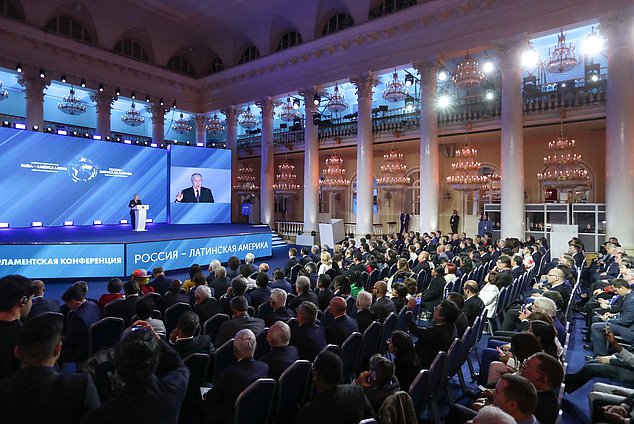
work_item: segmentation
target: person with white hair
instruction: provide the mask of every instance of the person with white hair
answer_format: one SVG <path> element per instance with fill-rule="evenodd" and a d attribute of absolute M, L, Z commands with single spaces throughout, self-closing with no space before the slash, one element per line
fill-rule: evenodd
<path fill-rule="evenodd" d="M 192 310 L 198 315 L 201 323 L 205 323 L 209 319 L 218 313 L 223 313 L 222 308 L 211 294 L 211 289 L 206 285 L 199 285 L 195 291 L 195 303 Z"/>
<path fill-rule="evenodd" d="M 356 303 L 357 307 L 356 319 L 358 324 L 358 331 L 363 333 L 372 322 L 378 320 L 378 315 L 374 312 L 369 309 L 372 304 L 372 294 L 364 290 L 357 293 L 357 299 Z"/>
<path fill-rule="evenodd" d="M 473 418 L 472 423 L 475 424 L 515 424 L 516 422 L 514 418 L 510 415 L 499 408 L 495 406 L 490 405 L 484 407 L 479 411 L 477 416 Z"/>
<path fill-rule="evenodd" d="M 209 273 L 209 277 L 214 278 L 215 269 L 220 266 L 221 266 L 221 262 L 217 259 L 214 259 L 210 261 L 208 268 Z"/>
<path fill-rule="evenodd" d="M 270 327 L 277 321 L 286 321 L 291 318 L 295 317 L 294 311 L 286 307 L 287 294 L 286 291 L 280 288 L 271 289 L 270 300 L 270 305 L 273 311 L 267 315 L 263 317 L 266 326 Z"/>
<path fill-rule="evenodd" d="M 252 272 L 258 272 L 258 266 L 254 264 L 255 259 L 255 255 L 250 252 L 245 255 L 244 263 L 247 265 L 252 269 Z"/>
<path fill-rule="evenodd" d="M 252 383 L 257 379 L 267 377 L 269 373 L 269 366 L 265 363 L 254 359 L 254 354 L 256 347 L 256 336 L 250 329 L 242 329 L 235 334 L 234 341 L 234 353 L 237 363 L 221 371 L 213 387 L 207 394 L 205 398 L 205 403 L 208 414 L 208 423 L 215 424 L 221 424 L 233 422 L 235 406 L 238 396 Z"/>
<path fill-rule="evenodd" d="M 271 347 L 271 350 L 261 358 L 261 361 L 269 365 L 269 376 L 277 380 L 285 370 L 297 360 L 299 359 L 299 353 L 296 347 L 289 345 L 291 334 L 290 328 L 284 321 L 278 321 L 271 325 L 267 337 L 267 341 Z"/>
<path fill-rule="evenodd" d="M 318 305 L 318 300 L 317 296 L 310 289 L 310 281 L 309 277 L 303 275 L 297 276 L 296 285 L 296 290 L 297 294 L 296 298 L 292 300 L 289 306 L 295 312 L 299 306 L 302 302 L 307 301 L 311 302 L 316 305 Z"/>

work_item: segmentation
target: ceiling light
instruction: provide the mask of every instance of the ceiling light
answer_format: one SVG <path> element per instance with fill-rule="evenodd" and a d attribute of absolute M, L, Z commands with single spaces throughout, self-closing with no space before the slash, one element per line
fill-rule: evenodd
<path fill-rule="evenodd" d="M 131 96 L 131 97 L 134 101 L 136 98 L 136 96 L 135 91 L 132 91 Z"/>
<path fill-rule="evenodd" d="M 490 61 L 488 61 L 484 63 L 482 68 L 483 72 L 488 74 L 494 71 L 494 66 L 492 62 Z"/>
<path fill-rule="evenodd" d="M 121 93 L 121 91 L 119 87 L 117 87 L 115 91 L 115 93 L 118 97 Z"/>
<path fill-rule="evenodd" d="M 46 74 L 44 69 L 40 69 L 39 73 L 39 77 L 41 78 L 45 78 L 46 76 Z"/>
<path fill-rule="evenodd" d="M 449 106 L 450 104 L 450 97 L 446 95 L 441 95 L 438 100 L 438 103 L 440 107 L 445 108 Z"/>
<path fill-rule="evenodd" d="M 521 61 L 522 67 L 527 68 L 532 68 L 536 67 L 539 61 L 539 56 L 537 52 L 534 48 L 530 47 L 522 53 L 521 57 Z"/>
<path fill-rule="evenodd" d="M 19 73 L 22 73 L 23 71 L 22 65 L 19 62 L 16 67 L 16 71 Z"/>
<path fill-rule="evenodd" d="M 145 101 L 148 103 L 150 103 L 150 96 L 148 95 L 146 95 Z"/>
<path fill-rule="evenodd" d="M 604 50 L 605 42 L 603 38 L 593 29 L 592 31 L 586 38 L 582 43 L 582 49 L 583 54 L 592 56 L 601 52 Z"/>
<path fill-rule="evenodd" d="M 438 80 L 441 81 L 446 81 L 448 77 L 448 76 L 447 72 L 443 71 L 440 71 L 438 74 Z"/>
<path fill-rule="evenodd" d="M 99 92 L 103 92 L 104 90 L 104 85 L 101 83 L 100 83 L 98 88 Z"/>
<path fill-rule="evenodd" d="M 66 83 L 67 81 L 67 79 L 65 75 L 63 73 L 61 76 L 61 82 Z"/>

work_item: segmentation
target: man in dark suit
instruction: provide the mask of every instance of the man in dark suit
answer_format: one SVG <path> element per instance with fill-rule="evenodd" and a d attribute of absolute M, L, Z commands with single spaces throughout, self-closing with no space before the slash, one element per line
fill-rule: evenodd
<path fill-rule="evenodd" d="M 469 326 L 472 326 L 475 320 L 475 318 L 481 316 L 482 312 L 485 307 L 484 303 L 478 295 L 479 289 L 477 282 L 473 280 L 469 280 L 464 283 L 463 288 L 465 299 L 463 310 L 468 320 Z"/>
<path fill-rule="evenodd" d="M 358 293 L 356 302 L 357 306 L 356 320 L 358 325 L 358 332 L 364 333 L 367 328 L 373 322 L 378 320 L 378 315 L 369 309 L 372 303 L 372 295 L 366 291 L 362 291 Z"/>
<path fill-rule="evenodd" d="M 237 296 L 231 299 L 230 304 L 232 311 L 232 318 L 224 322 L 220 327 L 215 346 L 220 346 L 235 336 L 237 332 L 243 329 L 248 329 L 256 334 L 264 329 L 264 321 L 259 318 L 253 318 L 249 316 L 247 312 L 248 304 L 247 299 L 243 296 Z"/>
<path fill-rule="evenodd" d="M 511 267 L 511 272 L 513 280 L 515 280 L 520 277 L 522 276 L 522 275 L 525 271 L 523 267 L 523 260 L 522 256 L 518 255 L 514 255 L 511 259 L 512 266 Z"/>
<path fill-rule="evenodd" d="M 290 328 L 284 321 L 278 321 L 271 325 L 267 337 L 267 341 L 272 349 L 259 360 L 269 365 L 269 376 L 274 379 L 278 380 L 282 373 L 297 360 L 299 359 L 299 354 L 297 348 L 289 345 L 291 334 Z"/>
<path fill-rule="evenodd" d="M 387 285 L 385 281 L 377 281 L 373 287 L 373 292 L 376 296 L 376 300 L 369 309 L 373 312 L 378 316 L 379 321 L 383 322 L 391 312 L 396 312 L 396 307 L 393 301 L 386 297 L 387 289 Z"/>
<path fill-rule="evenodd" d="M 273 273 L 273 282 L 271 285 L 271 289 L 278 288 L 282 289 L 287 293 L 292 293 L 293 289 L 291 285 L 285 278 L 285 274 L 284 270 L 280 268 L 276 268 Z"/>
<path fill-rule="evenodd" d="M 453 212 L 450 218 L 450 225 L 452 234 L 454 234 L 458 233 L 458 229 L 460 217 L 457 210 L 453 210 Z"/>
<path fill-rule="evenodd" d="M 295 265 L 300 263 L 300 262 L 297 258 L 297 249 L 295 248 L 290 248 L 288 252 L 289 259 L 288 260 L 285 265 L 284 269 L 285 275 L 289 275 L 290 277 L 291 268 Z"/>
<path fill-rule="evenodd" d="M 234 337 L 234 353 L 237 360 L 236 364 L 225 369 L 221 372 L 213 387 L 207 394 L 205 398 L 205 403 L 208 414 L 208 423 L 224 424 L 233 422 L 236 399 L 247 387 L 257 379 L 267 377 L 269 373 L 269 366 L 265 363 L 253 360 L 256 347 L 256 339 L 254 333 L 248 329 L 242 329 Z"/>
<path fill-rule="evenodd" d="M 313 258 L 310 255 L 310 249 L 307 247 L 302 247 L 300 250 L 300 256 L 301 254 L 300 263 L 303 266 L 307 264 L 309 262 L 313 262 Z"/>
<path fill-rule="evenodd" d="M 306 301 L 301 304 L 297 311 L 297 321 L 299 325 L 291 330 L 291 344 L 297 347 L 300 359 L 313 361 L 317 355 L 327 344 L 325 332 L 320 326 L 316 325 L 317 308 L 314 303 Z"/>
<path fill-rule="evenodd" d="M 124 334 L 116 349 L 114 361 L 117 375 L 122 379 L 125 385 L 114 397 L 85 417 L 83 423 L 88 424 L 134 423 L 143 422 L 160 424 L 177 423 L 181 405 L 187 391 L 189 370 L 176 351 L 172 348 L 156 334 L 150 325 L 143 321 L 137 321 Z"/>
<path fill-rule="evenodd" d="M 308 276 L 299 275 L 296 281 L 296 289 L 298 296 L 292 300 L 289 306 L 295 312 L 299 306 L 302 302 L 307 301 L 311 302 L 316 305 L 318 304 L 318 300 L 317 296 L 310 289 L 310 280 Z"/>
<path fill-rule="evenodd" d="M 222 266 L 217 266 L 214 271 L 214 278 L 210 280 L 207 276 L 207 281 L 210 288 L 213 288 L 216 300 L 219 300 L 221 296 L 227 292 L 227 288 L 230 286 L 230 281 L 226 275 L 226 268 Z"/>
<path fill-rule="evenodd" d="M 367 267 L 363 262 L 362 254 L 357 251 L 353 253 L 353 261 L 351 265 L 350 265 L 346 274 L 350 275 L 354 272 L 367 272 Z"/>
<path fill-rule="evenodd" d="M 176 328 L 172 332 L 169 338 L 171 344 L 174 349 L 183 359 L 192 354 L 199 353 L 212 355 L 215 350 L 210 338 L 208 335 L 204 335 L 194 336 L 200 322 L 197 314 L 192 311 L 186 311 L 180 317 Z"/>
<path fill-rule="evenodd" d="M 161 295 L 165 294 L 169 291 L 171 280 L 165 276 L 163 267 L 155 267 L 152 271 L 153 278 L 148 284 L 149 286 L 154 288 L 155 292 Z"/>
<path fill-rule="evenodd" d="M 61 340 L 63 323 L 57 316 L 43 315 L 29 320 L 22 329 L 15 352 L 21 361 L 22 368 L 11 377 L 0 382 L 0 410 L 2 410 L 2 422 L 14 422 L 35 423 L 42 422 L 74 424 L 79 422 L 84 414 L 99 406 L 99 397 L 91 376 L 81 373 L 59 374 L 54 367 L 60 355 L 62 346 Z"/>
<path fill-rule="evenodd" d="M 200 322 L 204 323 L 215 315 L 223 312 L 222 308 L 212 295 L 211 290 L 207 285 L 201 285 L 196 288 L 194 293 L 195 299 L 195 303 L 192 310 L 198 315 Z"/>
<path fill-rule="evenodd" d="M 181 302 L 186 303 L 190 302 L 189 296 L 182 292 L 181 293 L 181 288 L 182 284 L 180 280 L 175 279 L 171 281 L 169 291 L 158 301 L 157 305 L 157 309 L 164 313 L 166 309 L 175 304 Z"/>
<path fill-rule="evenodd" d="M 124 326 L 130 325 L 132 317 L 136 314 L 136 304 L 140 298 L 139 295 L 140 288 L 138 282 L 132 280 L 124 282 L 124 292 L 126 297 L 125 300 L 117 302 L 110 307 L 106 315 L 122 318 L 124 321 Z"/>
<path fill-rule="evenodd" d="M 257 287 L 249 292 L 250 301 L 250 305 L 257 310 L 261 304 L 269 302 L 271 294 L 271 288 L 269 288 L 269 277 L 267 273 L 263 272 L 258 272 L 256 279 L 256 285 Z"/>
<path fill-rule="evenodd" d="M 52 299 L 48 299 L 44 298 L 44 293 L 46 289 L 44 281 L 39 280 L 33 280 L 34 289 L 35 291 L 32 300 L 32 306 L 31 310 L 29 314 L 29 320 L 37 316 L 47 312 L 52 312 L 61 313 L 61 306 L 59 301 Z"/>
<path fill-rule="evenodd" d="M 329 310 L 334 319 L 325 327 L 327 343 L 341 346 L 348 336 L 354 332 L 358 331 L 358 326 L 357 321 L 346 314 L 347 304 L 345 300 L 338 296 L 334 296 L 329 303 Z"/>
<path fill-rule="evenodd" d="M 331 277 L 325 273 L 318 276 L 317 286 L 319 290 L 317 294 L 318 298 L 318 308 L 323 311 L 328 307 L 330 300 L 334 297 L 334 293 L 331 288 Z"/>
<path fill-rule="evenodd" d="M 69 310 L 66 320 L 67 324 L 66 334 L 62 348 L 61 357 L 62 362 L 80 362 L 86 359 L 89 355 L 88 348 L 88 340 L 89 342 L 88 330 L 90 326 L 101 318 L 101 309 L 96 303 L 86 300 L 85 295 L 79 286 L 73 285 L 63 294 L 62 299 Z"/>
<path fill-rule="evenodd" d="M 214 203 L 214 198 L 210 189 L 202 186 L 203 179 L 201 173 L 194 173 L 191 177 L 192 187 L 184 189 L 177 194 L 176 201 L 178 203 Z"/>
<path fill-rule="evenodd" d="M 0 278 L 0 379 L 8 377 L 20 368 L 20 362 L 15 356 L 14 352 L 22 326 L 22 321 L 29 316 L 32 304 L 32 299 L 34 288 L 31 280 L 19 275 L 8 275 Z"/>
<path fill-rule="evenodd" d="M 611 332 L 618 336 L 622 337 L 626 343 L 632 343 L 634 340 L 634 295 L 627 281 L 622 279 L 614 279 L 612 284 L 617 295 L 623 297 L 623 302 L 620 314 L 617 318 L 610 318 L 608 314 L 600 316 L 599 322 L 593 323 L 590 330 L 592 343 L 592 349 L 595 354 L 604 356 L 608 354 L 608 346 L 606 346 L 606 338 L 605 327 L 609 327 Z"/>
<path fill-rule="evenodd" d="M 275 322 L 280 321 L 286 322 L 287 321 L 295 316 L 293 311 L 285 306 L 286 305 L 287 293 L 282 289 L 276 288 L 271 291 L 270 300 L 270 307 L 274 310 L 263 317 L 266 326 L 271 327 Z"/>
<path fill-rule="evenodd" d="M 410 216 L 406 211 L 403 211 L 400 215 L 400 229 L 399 234 L 408 233 L 409 228 Z"/>
<path fill-rule="evenodd" d="M 130 222 L 133 228 L 135 227 L 135 212 L 132 208 L 136 207 L 134 206 L 142 205 L 142 201 L 140 199 L 138 194 L 135 194 L 132 200 L 131 199 L 129 203 L 130 213 Z"/>

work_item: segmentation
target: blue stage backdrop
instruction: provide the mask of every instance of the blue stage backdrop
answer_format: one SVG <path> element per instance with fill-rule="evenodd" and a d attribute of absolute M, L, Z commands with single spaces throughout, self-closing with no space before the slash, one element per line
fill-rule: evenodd
<path fill-rule="evenodd" d="M 129 219 L 128 203 L 135 193 L 139 194 L 143 203 L 151 205 L 147 216 L 157 222 L 166 222 L 167 214 L 166 184 L 167 154 L 165 150 L 19 130 L 0 128 L 0 222 L 7 222 L 13 227 L 29 227 L 33 221 L 41 221 L 44 226 L 61 226 L 66 221 L 73 221 L 75 225 L 92 225 L 94 220 L 100 220 L 104 224 L 118 224 L 121 219 Z"/>
<path fill-rule="evenodd" d="M 198 148 L 170 145 L 170 187 L 169 191 L 170 219 L 170 224 L 231 223 L 231 150 Z M 194 180 L 200 181 L 199 199 L 195 198 L 193 188 Z"/>

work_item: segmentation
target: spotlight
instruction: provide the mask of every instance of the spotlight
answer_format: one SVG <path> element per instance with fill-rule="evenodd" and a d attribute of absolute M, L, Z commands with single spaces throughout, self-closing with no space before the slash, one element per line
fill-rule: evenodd
<path fill-rule="evenodd" d="M 68 134 L 69 133 L 65 130 L 60 129 L 56 131 L 58 135 L 60 135 L 67 136 Z"/>
<path fill-rule="evenodd" d="M 316 113 L 313 113 L 313 124 L 317 126 L 320 124 L 321 120 L 321 116 L 318 112 L 314 112 Z"/>
<path fill-rule="evenodd" d="M 44 78 L 46 77 L 46 74 L 44 69 L 40 69 L 39 73 L 39 77 L 43 79 Z"/>
<path fill-rule="evenodd" d="M 409 97 L 406 99 L 405 106 L 407 112 L 412 112 L 414 109 L 414 101 L 412 97 Z"/>
<path fill-rule="evenodd" d="M 99 135 L 94 135 L 91 137 L 95 140 L 102 140 L 102 137 Z"/>
<path fill-rule="evenodd" d="M 128 224 L 128 220 L 126 219 L 121 219 L 120 222 L 120 224 Z"/>
<path fill-rule="evenodd" d="M 159 146 L 155 143 L 151 143 L 150 146 L 151 147 L 155 148 Z"/>
<path fill-rule="evenodd" d="M 128 139 L 125 139 L 123 140 L 124 144 L 132 144 L 132 141 Z"/>
<path fill-rule="evenodd" d="M 410 87 L 412 86 L 414 82 L 414 78 L 412 74 L 406 73 L 405 78 L 405 85 L 406 87 Z"/>
<path fill-rule="evenodd" d="M 445 108 L 449 106 L 450 104 L 450 97 L 446 95 L 441 95 L 438 100 L 438 103 L 441 108 Z"/>
<path fill-rule="evenodd" d="M 147 218 L 146 221 L 146 223 L 153 223 L 153 219 L 151 218 Z"/>
<path fill-rule="evenodd" d="M 120 89 L 118 86 L 115 91 L 115 93 L 118 97 L 121 93 Z"/>
<path fill-rule="evenodd" d="M 74 132 L 73 130 L 72 135 L 76 137 L 78 136 L 78 133 L 75 131 Z"/>
<path fill-rule="evenodd" d="M 134 101 L 136 98 L 136 96 L 135 91 L 132 91 L 131 96 L 131 97 Z"/>
<path fill-rule="evenodd" d="M 586 82 L 589 83 L 593 83 L 599 81 L 600 77 L 600 64 L 598 63 L 590 63 L 585 66 L 585 74 Z"/>
<path fill-rule="evenodd" d="M 313 104 L 316 106 L 319 106 L 321 102 L 321 96 L 318 94 L 314 94 Z"/>
<path fill-rule="evenodd" d="M 44 130 L 48 133 L 52 133 L 53 129 L 50 127 L 48 127 Z"/>
<path fill-rule="evenodd" d="M 2 123 L 3 128 L 4 127 L 8 127 L 10 126 L 10 122 L 6 120 L 5 119 Z"/>
<path fill-rule="evenodd" d="M 494 66 L 492 62 L 490 61 L 488 61 L 483 64 L 483 68 L 482 68 L 484 73 L 488 74 L 494 71 Z"/>
<path fill-rule="evenodd" d="M 175 99 L 172 105 L 172 109 L 176 109 L 177 107 L 177 106 Z"/>
<path fill-rule="evenodd" d="M 100 220 L 94 220 L 93 223 L 93 225 L 102 225 L 102 221 Z"/>
<path fill-rule="evenodd" d="M 22 123 L 15 123 L 14 126 L 15 129 L 26 130 L 26 125 Z"/>
<path fill-rule="evenodd" d="M 90 134 L 88 133 L 84 133 L 84 137 L 86 138 L 90 138 Z"/>
<path fill-rule="evenodd" d="M 66 83 L 67 81 L 67 79 L 65 75 L 63 73 L 61 76 L 61 82 Z"/>
<path fill-rule="evenodd" d="M 487 91 L 485 94 L 485 98 L 490 101 L 494 99 L 494 93 L 491 91 Z"/>
<path fill-rule="evenodd" d="M 107 141 L 111 141 L 111 137 L 110 136 L 106 136 L 105 139 Z"/>
<path fill-rule="evenodd" d="M 103 92 L 104 90 L 104 85 L 101 83 L 100 83 L 98 88 L 99 92 Z"/>
<path fill-rule="evenodd" d="M 596 82 L 600 79 L 599 78 L 598 75 L 592 75 L 591 77 L 591 81 Z"/>
<path fill-rule="evenodd" d="M 531 47 L 524 51 L 521 56 L 521 63 L 524 68 L 532 68 L 536 67 L 539 61 L 539 56 L 536 50 Z"/>
<path fill-rule="evenodd" d="M 84 88 L 86 87 L 86 82 L 83 78 L 80 83 L 81 87 Z"/>
<path fill-rule="evenodd" d="M 438 80 L 441 81 L 446 81 L 448 77 L 448 75 L 446 71 L 440 71 L 438 74 Z"/>
<path fill-rule="evenodd" d="M 584 54 L 592 56 L 601 52 L 604 50 L 604 39 L 597 33 L 593 30 L 582 43 L 582 51 Z"/>
<path fill-rule="evenodd" d="M 9 228 L 9 223 L 7 222 L 0 222 L 0 228 Z"/>
<path fill-rule="evenodd" d="M 145 101 L 148 103 L 150 103 L 150 96 L 148 95 L 146 95 Z"/>
<path fill-rule="evenodd" d="M 162 98 L 160 98 L 159 103 L 160 106 L 163 106 L 164 104 L 164 99 Z"/>
<path fill-rule="evenodd" d="M 33 131 L 39 131 L 39 127 L 36 125 L 35 124 L 32 128 Z"/>
<path fill-rule="evenodd" d="M 226 149 L 226 144 L 224 144 L 222 145 L 223 149 Z"/>
<path fill-rule="evenodd" d="M 43 222 L 39 221 L 33 221 L 31 224 L 32 227 L 43 227 Z"/>
<path fill-rule="evenodd" d="M 214 148 L 216 147 L 216 143 L 214 142 L 210 145 Z"/>
<path fill-rule="evenodd" d="M 300 105 L 300 100 L 298 99 L 294 99 L 293 102 L 293 109 L 298 110 L 296 109 L 300 109 L 299 108 L 301 104 Z"/>
<path fill-rule="evenodd" d="M 198 147 L 204 147 L 204 144 L 201 142 L 197 142 L 196 145 Z"/>
<path fill-rule="evenodd" d="M 22 73 L 23 71 L 22 65 L 19 62 L 16 67 L 16 71 L 19 73 Z"/>
<path fill-rule="evenodd" d="M 68 221 L 64 221 L 64 226 L 72 226 L 74 225 L 74 221 L 70 220 L 66 220 Z"/>

